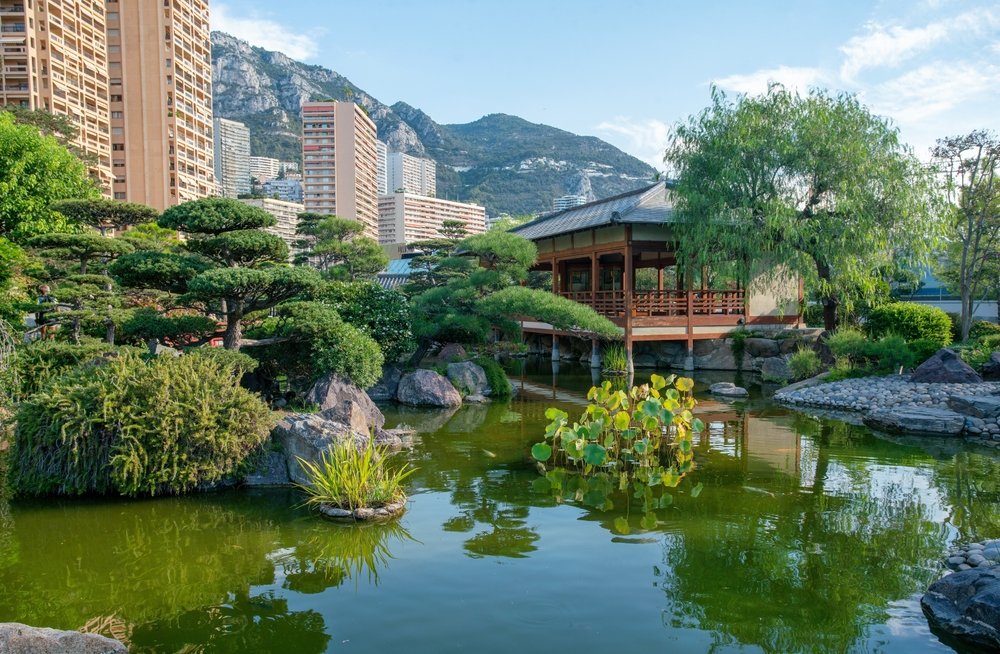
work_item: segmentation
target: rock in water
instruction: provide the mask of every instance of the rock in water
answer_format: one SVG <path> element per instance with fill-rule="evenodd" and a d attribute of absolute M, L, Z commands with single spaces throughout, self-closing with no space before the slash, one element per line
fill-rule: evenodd
<path fill-rule="evenodd" d="M 910 382 L 919 383 L 981 383 L 983 379 L 952 350 L 947 348 L 942 348 L 926 361 L 916 368 L 910 378 Z"/>
<path fill-rule="evenodd" d="M 902 406 L 872 411 L 863 418 L 864 424 L 870 427 L 896 433 L 919 433 L 933 435 L 959 435 L 965 427 L 965 417 L 951 410 L 916 406 Z"/>
<path fill-rule="evenodd" d="M 948 406 L 957 412 L 970 416 L 981 418 L 995 418 L 1000 417 L 1000 397 L 992 396 L 953 396 L 948 399 Z"/>
<path fill-rule="evenodd" d="M 384 427 L 385 417 L 368 395 L 355 385 L 335 374 L 329 374 L 319 378 L 307 395 L 307 401 L 317 404 L 328 420 L 346 424 L 356 431 L 364 432 L 379 431 Z"/>
<path fill-rule="evenodd" d="M 399 381 L 402 375 L 402 371 L 397 366 L 384 366 L 382 376 L 378 382 L 366 392 L 372 401 L 391 401 L 396 399 L 397 392 Z"/>
<path fill-rule="evenodd" d="M 417 370 L 402 377 L 397 390 L 397 401 L 403 404 L 414 406 L 443 407 L 447 408 L 461 406 L 462 402 L 461 396 L 449 380 L 443 376 L 431 370 Z"/>
<path fill-rule="evenodd" d="M 447 377 L 463 396 L 482 396 L 490 394 L 490 388 L 485 371 L 481 366 L 470 361 L 447 364 Z"/>
<path fill-rule="evenodd" d="M 101 635 L 34 627 L 16 623 L 0 623 L 0 652 L 10 654 L 127 654 L 128 650 L 121 642 Z"/>
<path fill-rule="evenodd" d="M 749 393 L 745 388 L 739 387 L 729 382 L 719 382 L 711 385 L 709 389 L 710 393 L 721 396 L 728 397 L 747 397 Z"/>
<path fill-rule="evenodd" d="M 993 652 L 1000 648 L 1000 565 L 961 571 L 946 576 L 932 584 L 921 599 L 921 606 L 932 628 L 964 641 L 988 648 Z"/>

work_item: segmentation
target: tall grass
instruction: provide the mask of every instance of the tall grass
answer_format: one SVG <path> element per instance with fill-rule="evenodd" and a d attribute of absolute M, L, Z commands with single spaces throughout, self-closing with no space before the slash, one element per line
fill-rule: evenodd
<path fill-rule="evenodd" d="M 623 374 L 627 372 L 627 355 L 624 345 L 615 343 L 617 344 L 610 344 L 605 348 L 602 366 L 603 372 L 610 374 Z"/>
<path fill-rule="evenodd" d="M 331 504 L 344 509 L 354 511 L 360 508 L 375 508 L 396 501 L 403 501 L 407 498 L 401 483 L 416 470 L 407 464 L 394 468 L 387 467 L 388 448 L 375 446 L 371 439 L 364 449 L 359 449 L 352 439 L 346 439 L 323 453 L 319 463 L 297 459 L 308 479 L 307 483 L 298 485 L 307 495 L 306 505 Z"/>

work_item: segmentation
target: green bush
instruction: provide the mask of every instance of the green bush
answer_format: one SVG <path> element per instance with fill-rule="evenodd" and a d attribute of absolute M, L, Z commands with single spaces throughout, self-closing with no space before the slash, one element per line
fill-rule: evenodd
<path fill-rule="evenodd" d="M 817 328 L 821 328 L 825 326 L 824 318 L 823 305 L 816 303 L 810 303 L 804 308 L 802 316 L 803 320 L 807 327 Z"/>
<path fill-rule="evenodd" d="M 980 339 L 986 336 L 1000 335 L 1000 324 L 984 320 L 975 320 L 971 326 L 969 336 L 970 339 Z"/>
<path fill-rule="evenodd" d="M 513 388 L 505 372 L 502 367 L 496 360 L 491 357 L 485 356 L 474 358 L 474 362 L 481 366 L 485 372 L 487 380 L 491 390 L 491 397 L 495 399 L 505 399 L 511 397 L 513 393 Z"/>
<path fill-rule="evenodd" d="M 898 371 L 899 367 L 910 368 L 916 357 L 902 337 L 895 335 L 888 335 L 876 341 L 867 340 L 861 332 L 849 329 L 841 329 L 827 339 L 827 344 L 835 356 L 840 361 L 839 370 L 852 369 L 861 374 L 881 374 Z"/>
<path fill-rule="evenodd" d="M 914 354 L 902 337 L 895 335 L 889 335 L 869 344 L 867 352 L 867 356 L 875 372 L 897 372 L 901 369 L 907 369 L 913 366 L 915 358 Z"/>
<path fill-rule="evenodd" d="M 247 471 L 250 455 L 262 445 L 271 429 L 271 412 L 255 395 L 239 387 L 231 369 L 205 356 L 158 357 L 147 362 L 134 355 L 125 354 L 57 378 L 19 405 L 9 474 L 14 488 L 20 494 L 59 494 L 116 493 L 129 496 L 179 493 L 236 477 Z"/>
<path fill-rule="evenodd" d="M 14 369 L 16 374 L 17 386 L 14 395 L 14 400 L 22 400 L 45 388 L 55 379 L 84 363 L 110 355 L 117 356 L 124 352 L 138 353 L 139 350 L 114 346 L 102 342 L 85 341 L 78 345 L 61 341 L 42 340 L 21 346 L 17 350 Z"/>
<path fill-rule="evenodd" d="M 248 354 L 219 347 L 203 346 L 186 350 L 184 356 L 200 358 L 213 361 L 221 367 L 230 371 L 238 380 L 245 374 L 253 372 L 259 366 L 259 362 Z"/>
<path fill-rule="evenodd" d="M 960 313 L 949 312 L 947 314 L 951 323 L 952 343 L 963 340 L 961 338 Z"/>
<path fill-rule="evenodd" d="M 814 350 L 806 348 L 799 348 L 791 357 L 788 362 L 789 368 L 795 380 L 799 380 L 812 377 L 819 373 L 822 368 L 822 363 L 818 355 Z"/>
<path fill-rule="evenodd" d="M 827 338 L 826 342 L 835 357 L 846 359 L 853 364 L 863 362 L 867 348 L 868 342 L 863 333 L 856 330 L 844 328 L 839 330 Z"/>
<path fill-rule="evenodd" d="M 869 313 L 864 326 L 866 334 L 874 340 L 895 333 L 908 341 L 927 339 L 938 342 L 942 348 L 952 342 L 951 320 L 944 311 L 935 307 L 910 302 L 898 302 L 875 308 Z"/>
<path fill-rule="evenodd" d="M 120 329 L 120 339 L 125 342 L 143 344 L 153 339 L 174 343 L 196 339 L 216 331 L 217 321 L 206 316 L 194 315 L 164 316 L 154 309 L 142 308 L 134 311 L 122 321 Z"/>
<path fill-rule="evenodd" d="M 935 354 L 942 347 L 939 342 L 931 339 L 919 339 L 911 341 L 907 344 L 914 357 L 914 364 L 919 365 Z"/>
<path fill-rule="evenodd" d="M 372 282 L 332 282 L 326 286 L 320 297 L 332 306 L 344 321 L 364 331 L 376 341 L 382 350 L 386 361 L 394 362 L 414 347 L 413 339 L 410 327 L 410 315 L 409 304 L 405 296 L 399 291 L 384 289 Z"/>

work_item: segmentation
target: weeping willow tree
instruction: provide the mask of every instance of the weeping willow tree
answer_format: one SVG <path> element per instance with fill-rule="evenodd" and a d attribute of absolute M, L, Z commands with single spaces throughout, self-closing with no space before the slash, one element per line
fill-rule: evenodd
<path fill-rule="evenodd" d="M 813 91 L 804 97 L 773 84 L 764 95 L 730 97 L 713 88 L 711 106 L 677 126 L 664 158 L 677 182 L 674 188 L 678 217 L 679 256 L 701 267 L 728 263 L 742 282 L 749 283 L 759 274 L 762 261 L 774 263 L 766 275 L 799 274 L 823 307 L 825 328 L 832 331 L 838 324 L 838 310 L 872 297 L 897 268 L 925 263 L 939 234 L 930 175 L 899 139 L 897 130 L 885 119 L 873 114 L 852 95 Z"/>

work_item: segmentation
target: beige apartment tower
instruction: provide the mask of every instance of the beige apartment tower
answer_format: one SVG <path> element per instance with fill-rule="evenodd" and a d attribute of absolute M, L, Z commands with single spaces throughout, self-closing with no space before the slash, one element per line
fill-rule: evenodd
<path fill-rule="evenodd" d="M 208 0 L 106 0 L 110 94 L 113 188 L 115 198 L 147 204 L 159 210 L 187 201 L 216 195 L 219 190 L 214 174 L 212 118 L 211 53 Z"/>
<path fill-rule="evenodd" d="M 438 238 L 441 236 L 440 230 L 445 220 L 454 220 L 464 223 L 467 236 L 482 233 L 486 230 L 486 214 L 484 206 L 450 201 L 398 191 L 379 197 L 379 243 L 384 246 Z"/>
<path fill-rule="evenodd" d="M 307 102 L 302 106 L 303 132 L 303 179 L 304 205 L 307 212 L 331 214 L 361 222 L 364 226 L 364 236 L 377 240 L 379 236 L 379 204 L 377 190 L 377 171 L 376 126 L 361 107 L 352 102 Z"/>
<path fill-rule="evenodd" d="M 112 150 L 108 88 L 108 57 L 105 2 L 88 1 L 70 2 L 63 0 L 0 0 L 0 105 L 38 109 L 72 117 L 79 131 L 76 146 L 94 158 L 91 169 L 108 194 L 111 190 Z"/>
<path fill-rule="evenodd" d="M 431 197 L 436 197 L 436 163 L 430 159 L 419 158 L 398 152 L 392 152 L 387 155 L 386 163 L 387 193 L 393 193 L 401 190 L 407 193 Z"/>

